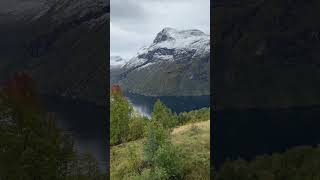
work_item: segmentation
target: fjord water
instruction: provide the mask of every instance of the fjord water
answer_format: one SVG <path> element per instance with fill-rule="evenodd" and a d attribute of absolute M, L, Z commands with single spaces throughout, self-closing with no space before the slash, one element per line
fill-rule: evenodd
<path fill-rule="evenodd" d="M 289 149 L 299 146 L 318 146 L 320 141 L 320 135 L 319 131 L 320 123 L 320 106 L 310 106 L 308 107 L 296 107 L 284 108 L 262 109 L 241 109 L 243 110 L 231 109 L 220 110 L 214 112 L 216 121 L 214 121 L 214 134 L 213 145 L 214 143 L 213 154 L 217 154 L 214 158 L 214 163 L 217 167 L 219 166 L 228 159 L 234 160 L 240 158 L 251 160 L 260 155 L 276 153 L 281 153 Z"/>
<path fill-rule="evenodd" d="M 46 96 L 42 98 L 45 103 L 45 109 L 52 114 L 54 114 L 58 127 L 65 131 L 70 132 L 75 141 L 75 149 L 81 153 L 89 153 L 95 157 L 98 161 L 101 169 L 106 169 L 108 160 L 107 159 L 108 149 L 106 145 L 108 139 L 107 134 L 107 115 L 105 107 L 96 105 L 92 103 L 66 98 L 55 96 L 50 97 Z M 210 96 L 167 96 L 153 97 L 134 94 L 126 93 L 128 99 L 135 109 L 145 116 L 150 117 L 152 112 L 153 106 L 157 99 L 159 99 L 174 112 L 179 113 L 185 111 L 189 111 L 210 106 Z"/>
<path fill-rule="evenodd" d="M 130 93 L 125 93 L 125 95 L 135 110 L 136 110 L 141 114 L 145 116 L 150 117 L 152 112 L 153 106 L 157 99 L 158 99 L 162 102 L 174 112 L 178 113 L 183 112 L 187 112 L 193 110 L 199 109 L 210 106 L 210 96 L 206 95 L 202 96 L 147 96 Z"/>
<path fill-rule="evenodd" d="M 105 107 L 98 106 L 92 103 L 76 100 L 68 98 L 64 98 L 55 96 L 49 97 L 43 97 L 45 103 L 45 107 L 47 111 L 54 115 L 56 121 L 58 126 L 62 131 L 66 131 L 71 134 L 75 141 L 75 151 L 82 153 L 88 153 L 98 160 L 99 166 L 101 170 L 105 170 L 107 166 L 107 159 L 108 149 L 106 145 L 108 140 L 106 128 L 107 120 L 107 115 Z"/>

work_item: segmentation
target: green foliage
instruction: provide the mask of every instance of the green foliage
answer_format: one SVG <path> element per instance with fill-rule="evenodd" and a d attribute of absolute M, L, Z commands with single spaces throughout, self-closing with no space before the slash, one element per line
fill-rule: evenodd
<path fill-rule="evenodd" d="M 315 180 L 320 179 L 320 147 L 315 148 L 309 147 L 299 147 L 286 151 L 285 153 L 281 154 L 276 153 L 272 155 L 265 155 L 256 157 L 255 159 L 249 162 L 242 160 L 229 161 L 225 162 L 216 175 L 215 180 L 231 180 L 235 179 L 239 180 L 243 179 L 250 180 L 282 180 L 286 179 L 295 180 Z"/>
<path fill-rule="evenodd" d="M 210 108 L 202 108 L 202 109 L 190 111 L 191 112 L 183 112 L 179 113 L 177 120 L 179 125 L 183 125 L 189 123 L 205 121 L 210 120 Z"/>
<path fill-rule="evenodd" d="M 179 179 L 181 178 L 183 173 L 182 168 L 182 164 L 180 155 L 177 148 L 173 145 L 170 143 L 165 143 L 157 150 L 154 159 L 154 166 L 161 170 L 161 175 L 165 174 L 166 179 Z"/>
<path fill-rule="evenodd" d="M 165 179 L 178 178 L 182 176 L 182 169 L 180 156 L 174 145 L 171 144 L 171 140 L 169 135 L 169 131 L 162 126 L 159 121 L 157 121 L 150 123 L 147 134 L 146 139 L 144 146 L 144 150 L 145 158 L 151 167 L 150 178 L 155 179 Z"/>
<path fill-rule="evenodd" d="M 56 126 L 54 120 L 47 117 L 45 113 L 41 111 L 41 109 L 34 104 L 30 104 L 31 101 L 21 101 L 17 98 L 12 98 L 1 92 L 0 93 L 0 175 L 0 179 L 9 180 L 30 180 L 36 179 L 43 180 L 57 180 L 73 179 L 78 176 L 88 180 L 88 176 L 80 174 L 83 171 L 77 170 L 79 166 L 78 156 L 74 149 L 74 145 L 72 137 L 66 133 L 62 133 Z M 90 169 L 91 176 L 102 176 L 102 174 L 98 172 L 96 166 L 94 170 L 88 165 L 84 165 L 84 169 Z M 88 159 L 80 161 L 83 162 L 93 162 Z"/>
<path fill-rule="evenodd" d="M 152 121 L 155 121 L 161 124 L 162 124 L 163 127 L 167 129 L 170 128 L 172 128 L 177 125 L 177 123 L 178 119 L 176 114 L 172 113 L 172 111 L 167 107 L 159 100 L 157 100 L 154 105 L 152 113 Z"/>
<path fill-rule="evenodd" d="M 206 108 L 192 112 L 179 114 L 174 113 L 159 100 L 157 100 L 153 110 L 151 120 L 140 116 L 132 114 L 128 116 L 129 122 L 129 132 L 127 136 L 128 143 L 124 143 L 118 146 L 114 146 L 111 150 L 111 179 L 155 180 L 178 179 L 209 179 L 210 174 L 209 170 L 210 166 L 210 122 L 208 121 L 210 117 L 210 109 Z M 173 128 L 180 124 L 185 124 L 199 121 L 207 121 L 188 126 L 178 128 L 178 133 L 173 133 Z M 174 142 L 180 142 L 176 145 Z M 175 140 L 171 140 L 174 136 Z"/>
<path fill-rule="evenodd" d="M 165 171 L 167 170 L 161 167 L 157 167 L 157 165 L 153 171 L 152 170 L 149 176 L 149 179 L 154 180 L 165 180 L 170 178 L 170 175 Z"/>
<path fill-rule="evenodd" d="M 140 167 L 143 163 L 142 157 L 141 159 L 139 155 L 138 157 L 137 148 L 136 146 L 129 145 L 128 148 L 128 156 L 129 168 L 131 172 L 138 173 L 140 172 Z"/>
<path fill-rule="evenodd" d="M 133 141 L 117 146 L 113 146 L 111 149 L 111 165 L 111 179 L 149 180 L 156 179 L 160 179 L 164 180 L 169 179 L 177 179 L 194 180 L 192 179 L 207 180 L 210 176 L 210 121 L 200 122 L 195 124 L 197 130 L 193 132 L 191 125 L 187 125 L 174 129 L 170 134 L 168 129 L 163 128 L 162 125 L 156 122 L 151 122 L 147 126 L 146 138 Z"/>
<path fill-rule="evenodd" d="M 0 107 L 1 105 L 0 129 L 1 133 L 0 138 L 0 162 L 1 176 L 10 178 L 11 179 L 22 178 L 26 179 L 34 177 L 41 178 L 45 177 L 49 179 L 63 178 L 68 171 L 67 162 L 74 157 L 73 143 L 72 140 L 66 135 L 61 134 L 55 126 L 53 122 L 46 118 L 44 114 L 27 104 L 21 103 L 16 100 L 13 100 L 9 97 L 2 94 Z"/>
<path fill-rule="evenodd" d="M 202 151 L 201 151 L 189 153 L 184 152 L 183 155 L 184 155 L 182 163 L 183 163 L 183 170 L 185 174 L 185 179 L 194 179 L 205 180 L 210 179 L 210 152 L 206 150 Z"/>
<path fill-rule="evenodd" d="M 131 116 L 132 110 L 132 108 L 127 99 L 119 93 L 111 93 L 110 114 L 110 145 L 114 145 L 122 143 L 127 141 L 129 129 L 129 124 Z"/>
<path fill-rule="evenodd" d="M 147 133 L 146 140 L 144 147 L 145 157 L 146 157 L 146 161 L 152 164 L 157 150 L 158 150 L 158 148 L 169 140 L 169 132 L 156 122 L 153 122 L 149 124 L 149 125 Z"/>
<path fill-rule="evenodd" d="M 144 135 L 145 128 L 149 120 L 145 117 L 137 116 L 131 119 L 129 123 L 129 130 L 128 141 L 131 141 L 139 139 L 145 136 Z"/>

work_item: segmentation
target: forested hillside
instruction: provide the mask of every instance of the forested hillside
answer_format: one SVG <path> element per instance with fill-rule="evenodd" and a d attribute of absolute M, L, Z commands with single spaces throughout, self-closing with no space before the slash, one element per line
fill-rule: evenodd
<path fill-rule="evenodd" d="M 110 175 L 111 179 L 157 179 L 161 180 L 170 179 L 209 179 L 210 175 L 210 108 L 205 108 L 188 112 L 184 112 L 177 114 L 173 112 L 168 108 L 159 100 L 155 103 L 152 114 L 151 119 L 142 116 L 134 112 L 126 97 L 121 92 L 114 90 L 111 94 L 111 110 L 110 141 L 111 146 L 110 155 Z"/>

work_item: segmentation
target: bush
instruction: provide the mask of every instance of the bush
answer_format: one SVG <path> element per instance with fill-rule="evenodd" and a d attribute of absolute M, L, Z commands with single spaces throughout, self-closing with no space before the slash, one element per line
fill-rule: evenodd
<path fill-rule="evenodd" d="M 181 158 L 179 153 L 175 147 L 169 142 L 163 144 L 156 152 L 154 159 L 154 163 L 155 167 L 159 170 L 161 170 L 161 175 L 167 177 L 164 179 L 178 179 L 182 177 L 182 167 Z"/>
<path fill-rule="evenodd" d="M 128 141 L 131 141 L 139 139 L 144 137 L 145 126 L 149 120 L 147 118 L 139 116 L 136 116 L 130 120 L 129 126 L 129 130 Z"/>
<path fill-rule="evenodd" d="M 190 111 L 191 112 L 182 112 L 178 114 L 177 120 L 179 125 L 183 125 L 189 123 L 204 121 L 210 120 L 210 108 L 202 108 L 202 109 Z"/>
<path fill-rule="evenodd" d="M 141 173 L 138 171 L 140 171 L 139 167 L 140 167 L 142 163 L 143 165 L 143 159 L 138 156 L 137 152 L 137 148 L 139 147 L 130 145 L 128 147 L 128 157 L 129 155 L 128 160 L 129 164 L 130 168 L 129 166 L 130 171 L 136 173 Z"/>
<path fill-rule="evenodd" d="M 184 178 L 187 179 L 194 179 L 205 180 L 210 179 L 210 152 L 195 152 L 197 153 L 188 154 L 184 154 L 183 161 L 182 160 L 183 165 L 183 169 L 185 174 L 186 174 Z"/>
<path fill-rule="evenodd" d="M 147 162 L 152 164 L 155 154 L 159 147 L 169 140 L 169 135 L 168 131 L 163 128 L 162 126 L 155 122 L 151 122 L 148 127 L 147 135 L 146 140 L 144 147 L 144 150 Z"/>

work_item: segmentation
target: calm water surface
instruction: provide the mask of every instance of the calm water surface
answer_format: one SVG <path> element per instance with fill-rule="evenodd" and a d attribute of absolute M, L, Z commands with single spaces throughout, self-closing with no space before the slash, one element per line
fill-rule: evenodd
<path fill-rule="evenodd" d="M 109 152 L 107 146 L 106 146 L 108 138 L 106 129 L 107 119 L 107 115 L 105 107 L 97 106 L 91 103 L 57 97 L 44 97 L 45 106 L 47 111 L 55 115 L 58 127 L 65 131 L 71 132 L 71 133 L 75 140 L 75 147 L 78 152 L 83 153 L 89 153 L 95 157 L 98 161 L 99 165 L 101 169 L 106 169 L 107 165 L 107 155 Z"/>
<path fill-rule="evenodd" d="M 109 150 L 106 145 L 108 140 L 108 129 L 107 124 L 108 119 L 105 107 L 97 106 L 91 103 L 57 97 L 43 97 L 46 110 L 54 114 L 58 125 L 62 130 L 71 132 L 74 137 L 76 150 L 81 153 L 91 153 L 98 161 L 101 169 L 107 169 L 107 155 L 109 154 Z M 150 97 L 127 93 L 126 96 L 135 109 L 142 114 L 148 117 L 150 117 L 154 104 L 158 98 L 173 111 L 177 113 L 185 111 L 190 111 L 192 110 L 210 106 L 210 101 L 209 96 L 187 97 Z"/>
<path fill-rule="evenodd" d="M 136 94 L 127 93 L 125 94 L 128 98 L 129 102 L 133 105 L 134 109 L 138 111 L 139 113 L 144 115 L 148 117 L 150 117 L 154 104 L 156 101 L 158 99 L 168 107 L 174 112 L 178 113 L 182 112 L 186 112 L 197 109 L 210 106 L 210 96 L 164 96 L 154 97 L 138 95 Z"/>

